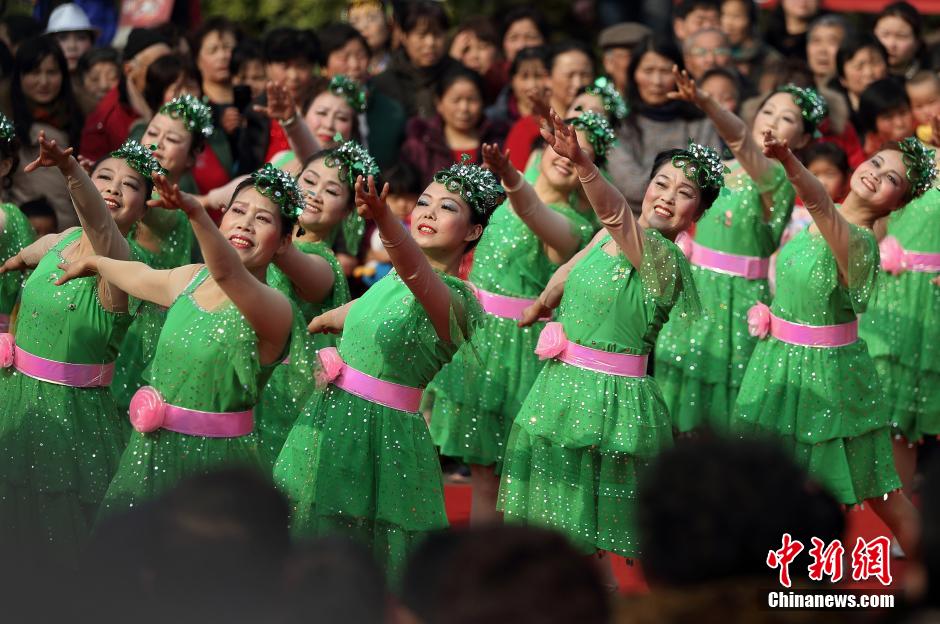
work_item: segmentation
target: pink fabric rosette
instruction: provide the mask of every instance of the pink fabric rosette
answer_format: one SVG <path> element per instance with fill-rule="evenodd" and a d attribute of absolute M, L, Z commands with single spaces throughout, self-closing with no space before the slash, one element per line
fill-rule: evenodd
<path fill-rule="evenodd" d="M 559 356 L 564 350 L 568 342 L 562 323 L 558 322 L 549 322 L 545 326 L 539 336 L 534 352 L 538 355 L 540 360 L 550 359 Z"/>
<path fill-rule="evenodd" d="M 762 302 L 758 302 L 748 310 L 747 316 L 748 330 L 751 336 L 761 339 L 765 338 L 768 334 L 770 330 L 771 318 L 770 308 Z"/>
<path fill-rule="evenodd" d="M 335 381 L 347 366 L 335 347 L 327 347 L 319 350 L 317 354 L 319 365 L 316 375 L 316 381 L 319 386 L 325 386 Z"/>
<path fill-rule="evenodd" d="M 166 404 L 158 391 L 150 386 L 143 386 L 135 393 L 130 402 L 129 409 L 129 418 L 132 425 L 135 430 L 142 433 L 149 433 L 161 427 L 164 423 L 166 408 Z"/>
<path fill-rule="evenodd" d="M 898 275 L 904 271 L 904 250 L 896 238 L 892 236 L 887 236 L 879 243 L 879 248 L 881 259 L 881 265 L 884 270 L 894 275 Z"/>
<path fill-rule="evenodd" d="M 691 257 L 693 250 L 693 239 L 688 233 L 683 231 L 684 232 L 679 233 L 675 240 L 675 243 L 687 258 Z"/>
<path fill-rule="evenodd" d="M 9 333 L 2 333 L 0 336 L 0 368 L 8 368 L 12 366 L 14 361 L 14 348 L 15 340 L 13 335 Z"/>

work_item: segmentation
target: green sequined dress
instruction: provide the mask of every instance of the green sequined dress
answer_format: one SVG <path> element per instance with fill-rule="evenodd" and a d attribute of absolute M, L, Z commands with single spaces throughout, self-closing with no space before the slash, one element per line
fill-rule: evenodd
<path fill-rule="evenodd" d="M 747 310 L 757 302 L 769 303 L 771 296 L 767 279 L 748 279 L 693 265 L 692 270 L 703 308 L 703 316 L 692 323 L 681 321 L 667 323 L 660 334 L 655 350 L 655 375 L 668 405 L 675 430 L 684 433 L 704 426 L 726 433 L 740 385 L 757 340 L 747 332 Z M 731 254 L 768 258 L 777 248 L 793 208 L 795 193 L 781 164 L 775 163 L 764 184 L 758 185 L 740 168 L 727 176 L 726 183 L 729 192 L 720 196 L 696 226 L 695 241 L 709 249 Z M 769 220 L 765 219 L 762 196 L 773 202 Z"/>
<path fill-rule="evenodd" d="M 0 542 L 44 544 L 52 556 L 74 563 L 91 530 L 93 519 L 115 470 L 124 447 L 126 414 L 121 413 L 108 387 L 78 388 L 46 382 L 21 374 L 11 367 L 0 371 Z M 104 310 L 99 300 L 97 279 L 93 277 L 74 279 L 59 287 L 52 283 L 61 276 L 62 251 L 80 239 L 82 231 L 78 229 L 62 238 L 42 259 L 23 287 L 16 334 L 17 345 L 30 354 L 60 362 L 94 364 L 113 362 L 132 317 Z"/>
<path fill-rule="evenodd" d="M 153 358 L 167 311 L 164 307 L 143 300 L 137 307 L 136 314 L 123 343 L 116 363 L 114 380 L 112 386 L 115 397 L 122 409 L 126 412 L 133 394 L 145 384 L 143 376 L 145 368 Z M 134 240 L 134 228 L 128 238 L 131 247 L 131 256 L 133 260 L 144 263 L 154 269 L 160 270 L 176 268 L 190 263 L 194 236 L 188 217 L 181 211 L 173 211 L 173 217 L 177 222 L 163 241 L 158 252 L 149 251 Z"/>
<path fill-rule="evenodd" d="M 894 467 L 889 414 L 878 375 L 864 339 L 843 347 L 812 347 L 785 343 L 769 335 L 757 344 L 742 383 L 731 425 L 732 431 L 740 435 L 760 433 L 777 437 L 801 464 L 843 504 L 855 504 L 901 487 Z M 850 224 L 848 287 L 841 284 L 834 255 L 821 235 L 805 228 L 782 248 L 777 262 L 776 293 L 771 312 L 789 322 L 818 326 L 848 323 L 865 311 L 876 280 L 880 256 L 873 232 Z"/>
<path fill-rule="evenodd" d="M 330 385 L 322 392 L 314 392 L 289 434 L 274 469 L 275 480 L 291 501 L 293 531 L 302 537 L 343 533 L 370 547 L 377 562 L 394 575 L 399 573 L 409 552 L 427 532 L 448 527 L 438 457 L 423 416 L 378 405 Z M 480 324 L 483 313 L 467 284 L 454 277 L 440 274 L 451 292 L 453 314 L 450 343 L 440 339 L 423 307 L 394 270 L 370 288 L 349 310 L 338 349 L 344 361 L 352 368 L 382 380 L 413 387 L 424 387 L 453 356 L 461 342 Z"/>
<path fill-rule="evenodd" d="M 430 388 L 434 398 L 430 427 L 432 436 L 442 455 L 459 458 L 465 463 L 500 466 L 512 422 L 543 364 L 533 353 L 543 322 L 519 329 L 517 320 L 486 314 L 482 327 L 475 334 L 472 344 L 462 349 L 434 380 Z M 516 214 L 507 201 L 495 211 L 475 251 L 469 281 L 480 289 L 503 296 L 532 299 L 539 296 L 558 266 L 548 259 L 542 242 Z M 566 218 L 581 247 L 590 241 L 595 230 L 590 220 L 567 205 L 551 204 L 547 206 Z"/>
<path fill-rule="evenodd" d="M 268 284 L 285 294 L 295 306 L 295 320 L 289 354 L 289 362 L 276 368 L 264 389 L 261 400 L 255 411 L 256 418 L 255 425 L 263 453 L 269 465 L 273 465 L 293 424 L 315 387 L 313 373 L 316 360 L 316 353 L 319 349 L 336 345 L 337 339 L 335 335 L 321 333 L 312 334 L 307 331 L 307 326 L 313 318 L 348 302 L 350 298 L 349 285 L 339 263 L 327 242 L 294 242 L 295 246 L 304 253 L 318 255 L 327 261 L 333 269 L 334 284 L 331 292 L 322 302 L 314 303 L 305 301 L 298 296 L 289 278 L 273 264 L 269 267 L 267 277 Z"/>
<path fill-rule="evenodd" d="M 229 300 L 212 312 L 201 308 L 192 294 L 209 276 L 208 268 L 202 267 L 169 309 L 154 358 L 146 373 L 147 383 L 157 389 L 167 404 L 206 412 L 238 412 L 252 409 L 259 400 L 263 387 L 277 364 L 262 365 L 259 360 L 257 336 L 236 306 Z M 207 437 L 182 434 L 163 429 L 147 433 L 134 431 L 101 506 L 101 516 L 127 509 L 157 496 L 187 476 L 208 472 L 221 466 L 237 465 L 265 471 L 257 436 L 253 433 L 238 437 Z"/>
<path fill-rule="evenodd" d="M 892 425 L 909 441 L 914 442 L 925 436 L 940 435 L 940 287 L 931 283 L 939 274 L 934 273 L 906 271 L 897 276 L 882 271 L 867 311 L 861 318 L 860 333 L 865 339 L 885 387 L 886 400 Z M 895 237 L 906 251 L 940 254 L 940 190 L 932 189 L 892 215 L 888 227 L 888 234 Z"/>
<path fill-rule="evenodd" d="M 0 204 L 0 210 L 4 217 L 2 230 L 0 230 L 0 263 L 4 262 L 35 241 L 36 234 L 25 215 L 12 203 Z M 9 316 L 15 307 L 25 277 L 23 272 L 16 271 L 0 274 L 0 315 Z"/>
<path fill-rule="evenodd" d="M 601 549 L 632 558 L 638 552 L 635 519 L 637 475 L 663 449 L 673 446 L 672 423 L 655 378 L 618 376 L 577 367 L 552 358 L 542 369 L 512 426 L 503 467 L 498 504 L 507 521 L 550 527 L 566 534 L 578 548 L 589 554 Z M 689 263 L 680 249 L 656 231 L 646 230 L 642 267 L 638 271 L 621 252 L 611 256 L 603 247 L 612 239 L 605 237 L 571 270 L 557 316 L 571 342 L 612 353 L 648 355 L 672 309 L 691 316 L 699 310 Z"/>

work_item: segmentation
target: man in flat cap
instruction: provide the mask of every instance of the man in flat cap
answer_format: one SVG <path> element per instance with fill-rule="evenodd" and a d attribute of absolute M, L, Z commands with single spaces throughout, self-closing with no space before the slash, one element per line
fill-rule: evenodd
<path fill-rule="evenodd" d="M 639 42 L 652 34 L 652 29 L 642 24 L 634 22 L 622 22 L 604 29 L 600 34 L 598 40 L 598 46 L 602 49 L 604 71 L 613 81 L 618 91 L 626 93 L 627 71 L 631 58 L 631 50 Z"/>

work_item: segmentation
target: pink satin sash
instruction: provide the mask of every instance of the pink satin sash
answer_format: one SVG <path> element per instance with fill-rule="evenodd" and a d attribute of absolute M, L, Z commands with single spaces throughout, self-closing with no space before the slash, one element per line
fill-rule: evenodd
<path fill-rule="evenodd" d="M 707 248 L 691 240 L 691 246 L 690 262 L 695 265 L 715 271 L 745 278 L 750 280 L 767 279 L 769 272 L 770 258 L 746 256 L 726 253 Z"/>
<path fill-rule="evenodd" d="M 81 388 L 110 386 L 113 377 L 114 369 L 114 363 L 100 364 L 78 364 L 58 362 L 33 355 L 15 345 L 13 364 L 17 371 L 25 375 L 54 384 Z"/>
<path fill-rule="evenodd" d="M 227 438 L 238 437 L 250 434 L 253 430 L 253 411 L 215 413 L 194 410 L 167 404 L 165 410 L 163 429 L 187 435 L 220 438 Z"/>
<path fill-rule="evenodd" d="M 940 272 L 940 253 L 922 253 L 909 251 L 905 250 L 903 254 L 903 264 L 906 269 L 913 272 L 925 272 L 927 273 Z"/>
<path fill-rule="evenodd" d="M 506 296 L 491 293 L 473 286 L 474 293 L 486 313 L 499 317 L 516 320 L 522 320 L 525 309 L 535 303 L 536 299 L 529 299 Z M 540 317 L 540 320 L 549 321 L 552 316 Z"/>
<path fill-rule="evenodd" d="M 327 347 L 319 350 L 317 354 L 320 366 L 317 377 L 320 382 L 330 383 L 345 391 L 368 401 L 394 409 L 411 413 L 419 413 L 423 394 L 423 388 L 412 387 L 382 380 L 355 369 L 346 364 L 335 347 Z"/>
<path fill-rule="evenodd" d="M 608 352 L 580 345 L 568 340 L 561 323 L 553 321 L 545 327 L 540 335 L 535 352 L 542 359 L 554 358 L 570 365 L 611 375 L 642 378 L 646 376 L 648 356 Z"/>
<path fill-rule="evenodd" d="M 836 325 L 820 326 L 814 326 L 795 323 L 783 320 L 771 313 L 770 322 L 770 334 L 780 341 L 802 346 L 819 347 L 838 347 L 850 345 L 858 340 L 858 323 L 857 319 L 850 322 Z"/>

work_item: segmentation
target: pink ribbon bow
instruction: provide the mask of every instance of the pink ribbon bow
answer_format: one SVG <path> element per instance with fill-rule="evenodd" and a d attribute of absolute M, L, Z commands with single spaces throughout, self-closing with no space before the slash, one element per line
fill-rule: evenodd
<path fill-rule="evenodd" d="M 880 242 L 879 247 L 881 259 L 881 265 L 884 270 L 894 275 L 898 275 L 905 270 L 904 263 L 904 250 L 896 238 L 892 236 L 887 236 Z"/>
<path fill-rule="evenodd" d="M 560 322 L 549 322 L 543 329 L 539 336 L 536 347 L 534 351 L 539 357 L 542 360 L 554 358 L 560 355 L 564 350 L 568 342 L 563 326 Z"/>
<path fill-rule="evenodd" d="M 143 386 L 135 393 L 130 402 L 129 411 L 129 420 L 136 431 L 143 433 L 149 433 L 161 427 L 164 423 L 166 411 L 166 404 L 158 391 L 150 386 Z"/>
<path fill-rule="evenodd" d="M 0 368 L 8 368 L 12 366 L 14 361 L 14 346 L 15 342 L 13 334 L 7 333 L 2 333 L 0 336 Z"/>
<path fill-rule="evenodd" d="M 771 318 L 770 308 L 764 303 L 758 302 L 748 310 L 747 316 L 748 330 L 751 336 L 761 339 L 765 338 L 768 334 L 770 330 Z"/>
<path fill-rule="evenodd" d="M 687 258 L 691 257 L 693 250 L 693 238 L 686 232 L 684 231 L 679 233 L 675 240 L 675 243 Z"/>
<path fill-rule="evenodd" d="M 319 385 L 324 386 L 335 381 L 347 366 L 335 347 L 327 347 L 319 350 L 317 354 L 319 363 L 319 367 L 316 373 L 316 380 Z"/>

